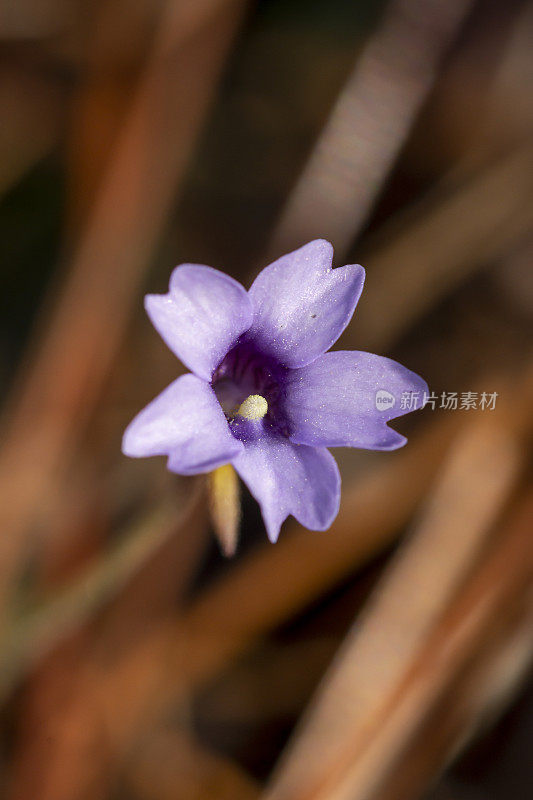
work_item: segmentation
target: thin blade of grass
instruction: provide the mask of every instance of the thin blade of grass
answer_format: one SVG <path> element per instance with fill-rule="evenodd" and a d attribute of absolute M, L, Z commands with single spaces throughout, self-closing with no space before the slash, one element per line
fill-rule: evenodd
<path fill-rule="evenodd" d="M 417 0 L 393 0 L 388 6 L 379 30 L 371 37 L 346 84 L 285 207 L 271 241 L 270 252 L 273 258 L 319 235 L 331 240 L 341 260 L 365 221 L 419 110 L 433 84 L 442 58 L 473 4 L 470 0 L 455 0 L 445 3 L 434 0 L 422 3 Z"/>

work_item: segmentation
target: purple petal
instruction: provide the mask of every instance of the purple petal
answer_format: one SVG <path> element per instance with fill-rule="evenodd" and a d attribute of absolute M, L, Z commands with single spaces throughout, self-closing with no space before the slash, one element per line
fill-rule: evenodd
<path fill-rule="evenodd" d="M 146 295 L 145 308 L 154 326 L 169 347 L 187 367 L 200 377 L 209 381 L 214 370 L 241 334 L 250 327 L 253 313 L 251 303 L 246 291 L 238 282 L 217 270 L 201 265 L 184 264 L 174 269 L 170 279 L 169 292 L 165 295 Z"/>
<path fill-rule="evenodd" d="M 352 265 L 332 270 L 333 247 L 326 240 L 316 240 L 291 253 L 284 256 L 265 268 L 255 280 L 249 292 L 254 308 L 254 319 L 249 335 L 264 352 L 270 354 L 286 366 L 299 367 L 306 365 L 325 352 L 338 338 L 350 320 L 361 293 L 364 281 L 364 269 L 359 265 Z"/>
<path fill-rule="evenodd" d="M 223 412 L 210 385 L 194 375 L 188 374 L 177 379 L 137 415 L 127 428 L 123 438 L 122 448 L 125 455 L 136 457 L 159 455 L 169 455 L 168 468 L 181 474 L 194 474 L 208 471 L 229 462 L 242 451 L 243 445 L 233 437 Z"/>
<path fill-rule="evenodd" d="M 288 372 L 286 391 L 286 406 L 292 441 L 319 446 L 348 446 L 380 450 L 391 450 L 402 446 L 408 440 L 386 425 L 389 420 L 409 412 L 409 400 L 417 408 L 421 408 L 428 393 L 428 386 L 422 378 L 391 359 L 364 352 L 337 351 L 325 354 L 306 367 Z"/>
<path fill-rule="evenodd" d="M 337 465 L 333 457 L 326 449 L 293 444 L 289 440 L 271 432 L 266 433 L 254 441 L 246 441 L 243 452 L 233 461 L 233 465 L 260 505 L 268 536 L 273 543 L 277 540 L 282 522 L 290 513 L 304 526 L 312 530 L 325 530 L 330 526 L 338 511 L 340 499 L 340 477 Z"/>

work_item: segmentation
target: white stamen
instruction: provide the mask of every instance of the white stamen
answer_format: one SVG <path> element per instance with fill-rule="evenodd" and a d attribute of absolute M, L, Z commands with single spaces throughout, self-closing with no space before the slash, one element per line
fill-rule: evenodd
<path fill-rule="evenodd" d="M 248 420 L 254 421 L 262 419 L 266 414 L 268 410 L 268 404 L 265 398 L 260 395 L 249 395 L 242 403 L 237 411 L 237 415 Z"/>

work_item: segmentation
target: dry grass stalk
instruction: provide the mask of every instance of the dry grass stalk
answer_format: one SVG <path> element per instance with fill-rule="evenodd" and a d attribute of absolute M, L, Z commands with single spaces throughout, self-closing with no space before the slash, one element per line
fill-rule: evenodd
<path fill-rule="evenodd" d="M 68 168 L 67 175 L 70 186 L 69 201 L 67 205 L 68 223 L 79 232 L 94 203 L 102 178 L 112 156 L 115 145 L 150 48 L 153 30 L 157 25 L 160 9 L 146 0 L 141 0 L 133 5 L 122 0 L 92 3 L 87 46 L 87 66 L 72 101 L 73 111 L 67 144 Z"/>
<path fill-rule="evenodd" d="M 199 6 L 208 12 L 199 31 L 193 27 L 190 38 L 175 49 L 176 36 L 182 37 L 179 14 L 175 19 L 175 4 L 170 2 L 162 20 L 157 40 L 117 143 L 84 232 L 79 241 L 65 287 L 11 407 L 6 424 L 0 470 L 3 497 L 0 596 L 3 601 L 24 550 L 29 525 L 45 508 L 44 500 L 54 489 L 61 469 L 66 467 L 83 426 L 94 406 L 121 341 L 139 285 L 186 164 L 229 47 L 238 28 L 245 5 L 243 0 Z"/>
<path fill-rule="evenodd" d="M 373 800 L 410 800 L 423 796 L 428 786 L 435 782 L 444 769 L 484 727 L 494 722 L 519 690 L 531 667 L 533 660 L 533 607 L 531 601 L 531 563 L 529 559 L 529 576 L 524 584 L 521 580 L 511 587 L 506 574 L 508 597 L 501 593 L 491 616 L 485 615 L 475 640 L 468 640 L 452 665 L 448 662 L 446 675 L 437 669 L 435 696 L 426 706 L 420 704 L 418 722 L 408 731 L 389 768 L 384 770 Z M 533 512 L 533 506 L 529 498 L 511 518 L 511 525 L 527 531 Z M 459 619 L 458 614 L 473 614 L 472 609 L 461 606 L 464 592 L 457 601 L 454 611 L 454 623 Z M 432 670 L 439 657 L 438 642 L 422 668 Z M 472 579 L 478 582 L 489 574 L 484 563 Z M 491 573 L 490 578 L 496 586 L 501 578 L 501 568 L 498 579 Z M 449 637 L 449 630 L 444 628 L 440 633 L 441 638 Z M 485 583 L 481 591 L 484 595 L 492 589 Z M 510 544 L 506 542 L 505 557 L 510 552 Z M 524 552 L 522 557 L 528 562 L 528 554 Z M 510 524 L 506 524 L 505 531 L 511 530 Z"/>
<path fill-rule="evenodd" d="M 379 30 L 371 37 L 347 82 L 286 205 L 273 237 L 270 250 L 273 257 L 317 236 L 317 220 L 320 227 L 320 235 L 332 241 L 341 260 L 365 221 L 419 110 L 434 82 L 443 54 L 457 33 L 465 16 L 473 4 L 470 0 L 453 0 L 444 4 L 436 0 L 422 3 L 418 0 L 394 0 L 387 8 Z"/>
<path fill-rule="evenodd" d="M 459 187 L 451 189 L 437 189 L 433 196 L 384 227 L 360 258 L 367 269 L 367 277 L 364 300 L 359 304 L 354 323 L 340 340 L 341 346 L 384 351 L 420 317 L 479 268 L 501 258 L 533 228 L 533 147 L 527 145 L 507 154 Z"/>
<path fill-rule="evenodd" d="M 180 509 L 177 502 L 168 502 L 135 523 L 133 527 L 119 537 L 119 543 L 109 552 L 104 553 L 95 566 L 89 566 L 81 577 L 77 577 L 72 584 L 61 590 L 48 602 L 45 598 L 34 611 L 27 612 L 21 619 L 14 620 L 11 626 L 5 630 L 3 639 L 0 675 L 0 696 L 5 696 L 15 680 L 19 680 L 46 653 L 99 612 L 104 606 L 118 596 L 139 571 L 175 533 L 192 525 L 197 529 L 205 527 L 205 487 L 203 481 L 198 481 L 191 495 Z M 204 510 L 200 524 L 194 524 L 194 517 L 201 505 Z M 174 574 L 173 585 L 175 591 L 180 583 L 178 574 Z M 183 552 L 183 559 L 185 564 L 187 554 Z"/>
<path fill-rule="evenodd" d="M 58 140 L 65 116 L 65 91 L 59 86 L 50 81 L 4 64 L 0 70 L 0 105 L 3 121 L 0 131 L 0 196 L 13 186 L 42 158 L 50 152 Z"/>
<path fill-rule="evenodd" d="M 146 58 L 150 53 L 154 28 L 156 35 L 153 57 L 158 53 L 161 58 L 174 58 L 174 54 L 205 27 L 226 7 L 229 16 L 236 7 L 235 0 L 200 0 L 193 4 L 181 1 L 168 3 L 164 23 L 156 30 L 163 3 L 154 3 L 150 0 L 137 0 L 134 6 L 127 0 L 103 0 L 95 9 L 88 55 L 88 69 L 77 98 L 74 102 L 76 110 L 70 144 L 70 180 L 72 191 L 69 211 L 75 220 L 81 220 L 89 213 L 100 183 L 121 131 L 121 124 L 127 112 Z M 179 96 L 176 102 L 183 102 Z"/>
<path fill-rule="evenodd" d="M 160 729 L 147 741 L 140 743 L 127 763 L 128 768 L 127 785 L 133 789 L 134 796 L 140 800 L 175 800 L 179 797 L 188 800 L 255 800 L 259 794 L 259 790 L 250 777 L 225 757 L 208 751 L 184 732 L 179 730 Z"/>
<path fill-rule="evenodd" d="M 27 658 L 15 665 L 20 680 L 22 667 L 36 666 L 24 685 L 9 796 L 19 799 L 35 797 L 37 784 L 42 800 L 70 800 L 105 796 L 134 733 L 138 733 L 157 686 L 158 671 L 165 662 L 168 639 L 149 637 L 149 648 L 141 647 L 155 622 L 160 626 L 171 617 L 179 594 L 184 591 L 203 545 L 206 512 L 205 497 L 198 482 L 197 490 L 179 518 L 175 508 L 159 515 L 159 527 L 154 529 L 153 522 L 92 573 L 71 592 L 27 621 L 19 632 L 20 657 Z M 87 620 L 87 615 L 98 610 L 96 618 Z M 100 604 L 107 600 L 109 606 L 103 611 Z"/>
<path fill-rule="evenodd" d="M 365 615 L 348 637 L 318 696 L 315 700 L 265 796 L 269 800 L 314 798 L 350 799 L 371 797 L 372 782 L 385 766 L 383 748 L 372 748 L 389 729 L 387 721 L 399 690 L 422 652 L 427 640 L 480 557 L 494 524 L 516 481 L 522 461 L 522 454 L 509 430 L 493 417 L 480 420 L 458 438 L 414 534 L 388 570 Z M 394 728 L 395 742 L 401 743 L 400 729 Z"/>
<path fill-rule="evenodd" d="M 458 735 L 473 724 L 472 714 L 480 711 L 478 704 L 487 685 L 481 687 L 481 694 L 469 693 L 468 682 L 473 680 L 480 665 L 475 663 L 478 652 L 486 658 L 491 642 L 507 630 L 512 635 L 517 609 L 531 593 L 533 574 L 533 556 L 530 540 L 530 525 L 533 506 L 530 494 L 511 518 L 511 523 L 502 528 L 497 541 L 448 610 L 393 696 L 385 717 L 358 763 L 348 766 L 348 753 L 344 753 L 343 775 L 338 774 L 336 780 L 315 797 L 326 797 L 330 800 L 375 800 L 412 797 L 402 780 L 396 784 L 395 769 L 400 776 L 407 763 L 411 741 L 422 735 L 424 724 L 439 703 L 449 702 L 440 716 L 449 728 L 435 731 L 433 744 L 440 757 L 432 766 L 439 771 L 449 753 L 450 743 L 456 744 Z M 455 707 L 455 688 L 460 692 L 461 672 L 465 668 L 466 673 L 459 699 L 467 702 L 467 707 Z M 468 673 L 469 665 L 474 660 L 473 672 Z M 418 746 L 423 747 L 424 739 L 418 738 Z M 426 780 L 434 776 L 425 774 Z"/>

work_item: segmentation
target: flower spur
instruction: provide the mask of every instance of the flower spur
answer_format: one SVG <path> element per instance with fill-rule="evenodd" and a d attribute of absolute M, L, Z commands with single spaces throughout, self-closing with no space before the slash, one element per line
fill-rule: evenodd
<path fill-rule="evenodd" d="M 165 342 L 191 372 L 178 378 L 134 418 L 123 435 L 123 453 L 133 457 L 166 455 L 170 471 L 185 475 L 208 472 L 230 462 L 259 503 L 269 538 L 276 542 L 282 523 L 290 513 L 304 526 L 313 530 L 327 530 L 337 514 L 340 500 L 340 474 L 328 447 L 346 446 L 377 450 L 392 450 L 404 445 L 407 439 L 388 426 L 388 420 L 406 413 L 398 401 L 404 392 L 427 394 L 427 385 L 420 377 L 391 359 L 364 352 L 328 351 L 349 323 L 362 291 L 365 272 L 359 264 L 332 269 L 333 247 L 325 240 L 316 240 L 278 259 L 259 274 L 248 292 L 234 279 L 210 267 L 183 263 L 173 270 L 167 295 L 146 295 L 145 306 L 150 319 Z M 376 401 L 378 393 L 392 399 L 382 407 Z"/>

